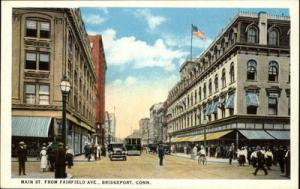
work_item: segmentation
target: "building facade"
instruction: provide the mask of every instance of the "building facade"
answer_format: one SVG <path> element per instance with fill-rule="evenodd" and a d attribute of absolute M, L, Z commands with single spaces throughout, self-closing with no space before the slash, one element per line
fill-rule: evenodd
<path fill-rule="evenodd" d="M 94 105 L 96 92 L 96 75 L 90 45 L 82 18 L 79 9 L 46 8 L 20 8 L 13 9 L 12 30 L 12 95 L 12 129 L 13 145 L 22 139 L 26 141 L 29 149 L 38 149 L 40 142 L 54 141 L 62 137 L 62 94 L 60 90 L 60 83 L 62 78 L 66 76 L 70 82 L 71 86 L 66 109 L 67 113 L 67 141 L 67 145 L 71 146 L 76 154 L 82 153 L 84 144 L 92 140 L 92 136 L 95 131 L 95 109 Z"/>
<path fill-rule="evenodd" d="M 105 78 L 107 67 L 105 57 L 104 49 L 101 35 L 96 35 L 94 36 L 88 36 L 89 38 L 91 48 L 95 66 L 95 70 L 97 78 L 96 81 L 96 100 L 95 119 L 96 117 L 95 124 L 97 140 L 97 143 L 103 144 L 104 140 L 104 136 L 103 129 L 105 122 Z"/>
<path fill-rule="evenodd" d="M 205 144 L 234 142 L 238 146 L 255 144 L 264 142 L 271 144 L 289 144 L 290 116 L 290 24 L 290 18 L 286 16 L 280 16 L 268 15 L 264 12 L 256 13 L 250 13 L 240 12 L 227 26 L 203 53 L 197 59 L 186 61 L 182 66 L 180 72 L 181 80 L 170 90 L 166 103 L 166 112 L 169 141 L 173 143 L 186 144 L 198 142 Z"/>
<path fill-rule="evenodd" d="M 150 109 L 149 130 L 148 128 L 149 136 L 149 144 L 156 144 L 160 142 L 162 142 L 163 136 L 163 126 L 164 108 L 163 103 L 159 103 L 152 105 Z"/>
<path fill-rule="evenodd" d="M 149 127 L 149 118 L 142 118 L 141 120 L 140 118 L 139 125 L 139 131 L 141 134 L 141 142 L 143 146 L 145 146 L 149 144 L 149 131 L 148 133 Z"/>
<path fill-rule="evenodd" d="M 104 134 L 104 144 L 106 144 L 106 145 L 110 143 L 110 142 L 114 142 L 116 138 L 116 118 L 114 113 L 110 113 L 106 112 L 105 117 Z"/>

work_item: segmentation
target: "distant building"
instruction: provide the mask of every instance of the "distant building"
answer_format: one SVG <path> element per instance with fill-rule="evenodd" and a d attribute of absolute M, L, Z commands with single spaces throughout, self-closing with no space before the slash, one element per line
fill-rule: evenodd
<path fill-rule="evenodd" d="M 170 142 L 180 145 L 190 145 L 191 143 L 224 144 L 234 143 L 238 146 L 246 145 L 267 144 L 272 145 L 289 144 L 290 133 L 290 18 L 286 16 L 269 15 L 264 12 L 256 13 L 238 13 L 238 14 L 202 54 L 198 59 L 186 61 L 180 69 L 181 80 L 170 90 L 166 103 L 167 124 Z"/>
<path fill-rule="evenodd" d="M 12 146 L 14 147 L 21 140 L 25 141 L 28 147 L 29 155 L 39 150 L 41 143 L 51 141 L 62 140 L 62 94 L 60 90 L 60 82 L 64 75 L 69 79 L 71 86 L 71 90 L 68 97 L 67 108 L 67 140 L 67 144 L 74 149 L 75 154 L 83 153 L 83 147 L 86 142 L 91 142 L 93 134 L 95 133 L 95 117 L 96 75 L 90 45 L 82 18 L 79 9 L 57 8 L 14 8 L 12 12 L 12 123 Z"/>
<path fill-rule="evenodd" d="M 88 37 L 90 41 L 90 45 L 92 50 L 92 54 L 94 59 L 95 68 L 96 76 L 97 76 L 96 83 L 96 97 L 95 118 L 96 116 L 95 125 L 98 142 L 99 143 L 103 144 L 104 140 L 104 127 L 103 129 L 105 122 L 105 78 L 107 67 L 105 57 L 104 49 L 101 35 L 97 35 L 93 36 L 89 35 Z"/>
<path fill-rule="evenodd" d="M 143 146 L 148 145 L 149 143 L 149 118 L 142 118 L 141 120 L 140 118 L 139 125 L 139 130 L 141 134 L 141 142 Z"/>
<path fill-rule="evenodd" d="M 106 112 L 105 117 L 104 134 L 104 144 L 109 144 L 110 142 L 114 142 L 116 137 L 116 118 L 114 113 L 110 113 Z"/>
<path fill-rule="evenodd" d="M 158 103 L 153 105 L 152 105 L 150 109 L 149 129 L 149 143 L 152 144 L 162 142 L 163 136 L 163 126 L 164 108 L 163 103 Z"/>

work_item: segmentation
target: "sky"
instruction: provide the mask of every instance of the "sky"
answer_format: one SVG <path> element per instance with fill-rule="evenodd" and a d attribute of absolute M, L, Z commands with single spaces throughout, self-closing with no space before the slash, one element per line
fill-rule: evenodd
<path fill-rule="evenodd" d="M 107 64 L 105 98 L 107 111 L 116 115 L 116 137 L 124 138 L 130 134 L 134 129 L 138 129 L 140 119 L 151 116 L 149 110 L 153 104 L 165 101 L 169 91 L 179 80 L 179 70 L 184 61 L 191 56 L 190 50 L 191 46 L 191 24 L 197 26 L 199 30 L 205 34 L 205 40 L 202 40 L 196 36 L 192 36 L 192 52 L 193 58 L 199 57 L 202 51 L 206 49 L 239 11 L 255 12 L 264 11 L 272 15 L 289 15 L 288 9 L 260 9 L 256 8 L 250 9 L 226 8 L 126 8 L 82 7 L 80 9 L 86 29 L 89 35 L 93 35 L 98 34 L 102 35 L 105 54 Z"/>

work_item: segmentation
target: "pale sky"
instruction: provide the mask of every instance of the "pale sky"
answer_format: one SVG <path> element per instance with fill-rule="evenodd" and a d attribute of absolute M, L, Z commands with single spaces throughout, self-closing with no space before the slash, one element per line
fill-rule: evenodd
<path fill-rule="evenodd" d="M 138 128 L 139 120 L 145 117 L 149 117 L 149 109 L 153 104 L 165 101 L 169 91 L 179 79 L 179 70 L 182 63 L 190 56 L 191 34 L 191 24 L 197 26 L 206 36 L 206 40 L 201 40 L 197 36 L 193 36 L 193 57 L 198 57 L 203 50 L 208 47 L 211 43 L 236 14 L 240 11 L 256 12 L 263 11 L 273 15 L 289 15 L 288 9 L 244 9 L 222 8 L 94 8 L 90 8 L 84 7 L 81 11 L 87 32 L 92 35 L 97 34 L 102 35 L 107 65 L 106 86 L 106 111 L 111 112 L 115 111 L 116 117 L 116 137 L 124 138 L 129 135 L 132 130 Z"/>

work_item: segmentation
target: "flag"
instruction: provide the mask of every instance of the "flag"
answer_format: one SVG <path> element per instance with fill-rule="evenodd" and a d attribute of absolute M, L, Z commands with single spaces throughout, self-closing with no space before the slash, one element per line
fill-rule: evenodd
<path fill-rule="evenodd" d="M 192 34 L 197 36 L 203 40 L 205 39 L 205 37 L 204 33 L 199 30 L 198 29 L 196 26 L 192 25 Z"/>

